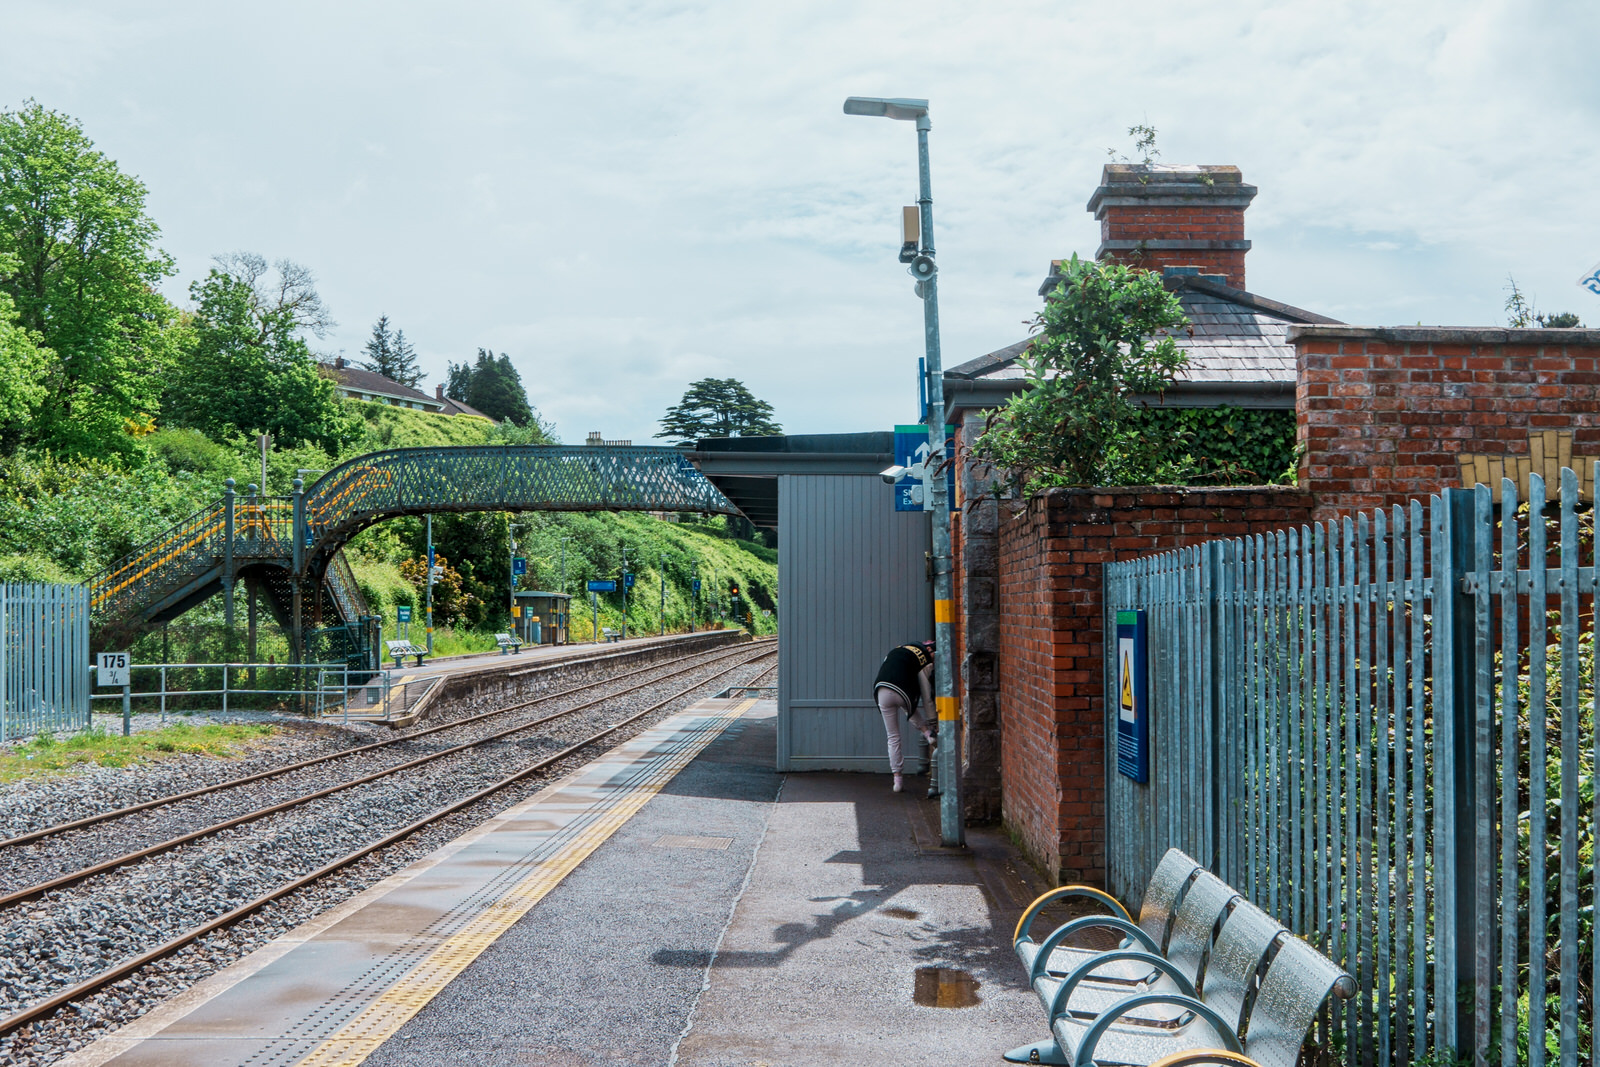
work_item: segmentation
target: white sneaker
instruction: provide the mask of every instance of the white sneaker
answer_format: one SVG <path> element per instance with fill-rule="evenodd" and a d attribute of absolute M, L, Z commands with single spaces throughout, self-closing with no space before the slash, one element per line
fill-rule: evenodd
<path fill-rule="evenodd" d="M 903 774 L 893 774 L 893 792 L 898 793 L 902 792 L 903 788 Z"/>

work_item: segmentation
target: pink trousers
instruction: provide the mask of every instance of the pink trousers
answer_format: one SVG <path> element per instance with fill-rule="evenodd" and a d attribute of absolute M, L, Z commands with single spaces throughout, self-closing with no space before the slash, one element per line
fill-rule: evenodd
<path fill-rule="evenodd" d="M 887 740 L 887 749 L 892 772 L 897 775 L 902 773 L 903 761 L 900 724 L 901 717 L 910 711 L 903 697 L 896 690 L 886 687 L 876 689 L 877 704 L 883 717 Z M 910 723 L 926 737 L 929 732 L 928 722 L 918 711 L 909 715 Z"/>

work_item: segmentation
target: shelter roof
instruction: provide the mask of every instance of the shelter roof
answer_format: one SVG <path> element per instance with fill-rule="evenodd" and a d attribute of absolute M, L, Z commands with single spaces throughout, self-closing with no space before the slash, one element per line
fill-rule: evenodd
<path fill-rule="evenodd" d="M 784 474 L 876 475 L 894 461 L 894 443 L 892 430 L 860 433 L 717 438 L 701 439 L 683 454 L 755 525 L 776 529 L 778 518 L 778 476 Z"/>

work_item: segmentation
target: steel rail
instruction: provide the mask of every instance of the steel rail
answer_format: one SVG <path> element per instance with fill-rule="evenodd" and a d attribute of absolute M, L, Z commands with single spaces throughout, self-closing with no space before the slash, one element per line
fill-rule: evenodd
<path fill-rule="evenodd" d="M 307 759 L 279 767 L 92 815 L 68 822 L 45 827 L 0 840 L 0 849 L 17 846 L 140 812 L 278 776 L 308 767 L 411 741 L 440 731 L 474 723 L 483 719 L 512 712 L 540 703 L 562 698 L 589 688 L 614 682 L 616 678 L 606 678 L 496 709 L 385 740 Z M 667 666 L 687 660 L 722 653 L 721 658 L 736 652 L 713 651 L 693 653 L 646 667 Z M 533 670 L 606 662 L 611 656 L 563 661 Z"/>
<path fill-rule="evenodd" d="M 694 664 L 665 675 L 551 714 L 380 769 L 374 772 L 285 800 L 98 863 L 0 896 L 0 909 L 31 900 L 51 891 L 72 886 L 93 877 L 158 855 L 192 842 L 302 805 L 463 751 L 481 746 L 593 707 L 606 701 L 703 667 L 708 664 Z M 764 651 L 742 661 L 738 666 L 772 654 Z"/>
<path fill-rule="evenodd" d="M 483 799 L 567 757 L 722 676 L 759 659 L 777 654 L 773 651 L 764 651 L 675 693 L 637 713 L 457 801 L 293 881 L 289 882 L 119 965 L 74 985 L 58 994 L 0 1020 L 0 1036 L 10 1032 L 85 995 L 118 980 L 208 934 L 225 927 L 280 898 L 294 892 Z"/>

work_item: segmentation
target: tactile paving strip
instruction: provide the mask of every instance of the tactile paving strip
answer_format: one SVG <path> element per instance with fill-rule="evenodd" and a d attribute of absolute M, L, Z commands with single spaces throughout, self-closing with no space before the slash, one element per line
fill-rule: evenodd
<path fill-rule="evenodd" d="M 732 722 L 756 703 L 745 699 L 717 713 L 675 717 L 655 729 L 675 725 L 668 736 L 655 738 L 653 749 L 643 753 L 626 745 L 583 771 L 572 786 L 597 792 L 592 809 L 551 835 L 547 842 L 459 903 L 402 948 L 396 949 L 328 1004 L 252 1060 L 253 1065 L 285 1061 L 279 1055 L 304 1053 L 306 1037 L 319 1037 L 321 1043 L 297 1061 L 306 1067 L 359 1064 L 400 1028 L 629 819 Z M 593 772 L 603 780 L 592 785 L 581 780 Z"/>

